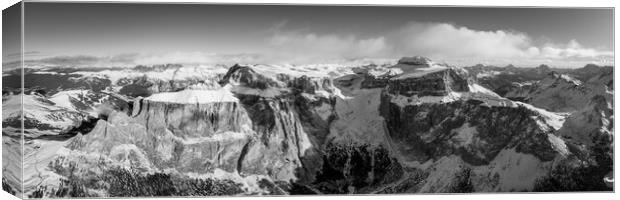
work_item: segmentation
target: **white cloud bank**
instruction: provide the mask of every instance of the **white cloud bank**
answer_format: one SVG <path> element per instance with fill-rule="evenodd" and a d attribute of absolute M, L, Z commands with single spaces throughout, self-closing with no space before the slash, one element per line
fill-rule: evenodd
<path fill-rule="evenodd" d="M 319 59 L 350 59 L 380 57 L 390 57 L 394 58 L 403 56 L 422 55 L 438 60 L 457 62 L 465 64 L 485 63 L 526 64 L 556 63 L 560 65 L 573 63 L 604 62 L 612 63 L 614 52 L 603 50 L 583 47 L 576 40 L 572 40 L 565 44 L 552 44 L 534 45 L 531 37 L 524 33 L 503 30 L 489 31 L 480 31 L 445 23 L 410 23 L 397 30 L 389 31 L 380 36 L 363 38 L 355 35 L 338 35 L 334 34 L 322 35 L 313 32 L 297 30 L 289 31 L 283 31 L 276 29 L 267 41 L 272 55 L 285 55 L 292 60 L 301 62 Z"/>
<path fill-rule="evenodd" d="M 427 54 L 433 57 L 449 58 L 454 57 L 458 58 L 467 57 L 483 57 L 494 58 L 523 57 L 531 54 L 530 47 L 530 39 L 525 34 L 502 31 L 478 31 L 443 23 L 413 23 L 404 27 L 396 32 L 393 42 L 397 49 L 398 53 L 414 53 Z"/>
<path fill-rule="evenodd" d="M 437 61 L 441 61 L 456 65 L 471 65 L 481 63 L 485 64 L 504 65 L 510 64 L 529 67 L 546 64 L 556 67 L 581 67 L 588 63 L 607 65 L 613 65 L 614 51 L 583 47 L 575 40 L 569 41 L 565 44 L 534 44 L 531 37 L 524 33 L 503 30 L 487 31 L 481 31 L 446 23 L 421 23 L 413 22 L 405 25 L 395 30 L 387 30 L 382 34 L 371 36 L 362 36 L 354 34 L 320 34 L 307 29 L 299 30 L 286 30 L 283 24 L 278 24 L 264 32 L 263 38 L 256 38 L 262 42 L 260 53 L 247 53 L 240 49 L 238 54 L 223 54 L 199 52 L 171 52 L 164 54 L 151 54 L 147 53 L 127 54 L 100 57 L 84 56 L 65 56 L 41 59 L 37 61 L 61 64 L 108 66 L 112 64 L 116 66 L 143 64 L 184 63 L 223 64 L 246 63 L 279 64 L 285 63 L 295 64 L 342 63 L 362 59 L 397 59 L 404 56 L 423 55 Z"/>

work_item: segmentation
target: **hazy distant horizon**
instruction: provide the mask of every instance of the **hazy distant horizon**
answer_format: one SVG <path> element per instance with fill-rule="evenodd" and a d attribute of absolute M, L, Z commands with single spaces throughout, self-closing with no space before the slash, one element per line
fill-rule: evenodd
<path fill-rule="evenodd" d="M 521 67 L 533 67 L 543 64 L 563 68 L 576 68 L 591 63 L 602 65 L 613 65 L 613 9 L 601 8 L 487 8 L 465 7 L 425 7 L 343 6 L 176 4 L 86 3 L 59 3 L 25 2 L 25 60 L 53 61 L 66 61 L 68 65 L 77 63 L 85 65 L 125 65 L 179 63 L 225 64 L 234 63 L 278 64 L 314 64 L 351 62 L 356 60 L 391 59 L 419 55 L 428 57 L 436 61 L 461 66 L 471 66 L 479 63 L 500 66 L 511 64 Z M 3 65 L 15 60 L 10 55 L 17 53 L 8 51 L 3 56 Z"/>
<path fill-rule="evenodd" d="M 54 68 L 58 67 L 77 68 L 132 68 L 138 66 L 150 66 L 174 64 L 178 64 L 190 67 L 197 67 L 204 66 L 206 67 L 220 65 L 231 67 L 234 65 L 280 65 L 284 66 L 327 65 L 333 65 L 333 64 L 352 67 L 358 67 L 372 64 L 381 65 L 392 65 L 397 63 L 400 58 L 367 59 L 307 64 L 273 63 L 247 62 L 238 62 L 234 60 L 228 62 L 210 63 L 194 63 L 172 62 L 162 61 L 146 63 L 122 62 L 122 60 L 110 61 L 110 57 L 103 57 L 103 58 L 80 55 L 81 56 L 62 56 L 45 58 L 37 60 L 27 60 L 23 63 L 25 68 Z M 447 64 L 451 66 L 466 67 L 472 67 L 480 64 L 485 66 L 494 67 L 506 67 L 510 65 L 520 68 L 534 68 L 546 65 L 553 69 L 569 69 L 582 68 L 590 64 L 594 64 L 603 67 L 615 67 L 614 63 L 604 63 L 586 62 L 582 65 L 556 65 L 545 63 L 531 64 L 533 65 L 514 64 L 510 63 L 502 65 L 483 63 L 473 63 L 467 64 L 433 60 L 436 63 L 440 63 Z M 20 62 L 3 62 L 3 71 L 11 70 L 19 67 Z"/>

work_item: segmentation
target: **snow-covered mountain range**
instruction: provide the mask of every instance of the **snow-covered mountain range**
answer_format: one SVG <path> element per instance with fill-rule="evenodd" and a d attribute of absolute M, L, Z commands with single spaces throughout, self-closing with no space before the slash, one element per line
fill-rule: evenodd
<path fill-rule="evenodd" d="M 502 192 L 545 191 L 612 191 L 613 177 L 613 69 L 591 65 L 575 70 L 555 69 L 544 66 L 532 69 L 481 66 L 459 67 L 435 62 L 423 56 L 404 57 L 393 64 L 349 66 L 339 65 L 278 66 L 272 65 L 197 66 L 167 65 L 88 69 L 52 68 L 26 70 L 23 94 L 19 88 L 20 71 L 3 71 L 3 189 L 32 197 L 210 195 L 262 194 L 304 194 Z M 20 149 L 20 130 L 22 113 L 24 118 L 24 153 Z M 23 160 L 24 166 L 14 164 Z"/>

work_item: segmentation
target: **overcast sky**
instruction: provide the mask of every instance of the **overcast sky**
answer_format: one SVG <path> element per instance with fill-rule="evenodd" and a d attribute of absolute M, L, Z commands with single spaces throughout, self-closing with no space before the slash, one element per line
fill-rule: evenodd
<path fill-rule="evenodd" d="M 25 4 L 25 50 L 32 59 L 59 56 L 76 56 L 67 59 L 82 59 L 90 55 L 109 61 L 128 61 L 147 64 L 162 62 L 226 63 L 231 62 L 288 63 L 298 64 L 319 63 L 366 58 L 398 58 L 404 56 L 423 55 L 439 61 L 465 65 L 479 63 L 502 65 L 510 63 L 525 66 L 533 66 L 544 63 L 564 67 L 579 67 L 586 63 L 593 62 L 608 64 L 613 60 L 613 9 L 506 8 L 400 7 L 380 7 L 241 5 L 107 4 L 33 3 Z"/>

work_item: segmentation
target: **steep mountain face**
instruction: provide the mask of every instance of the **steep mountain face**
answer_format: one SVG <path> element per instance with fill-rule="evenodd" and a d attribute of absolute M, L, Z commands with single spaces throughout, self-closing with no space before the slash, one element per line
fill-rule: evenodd
<path fill-rule="evenodd" d="M 613 134 L 613 102 L 612 102 L 603 96 L 597 95 L 592 98 L 588 105 L 578 112 L 571 115 L 567 118 L 566 125 L 561 128 L 559 132 L 566 138 L 578 145 L 588 146 L 605 145 L 611 145 Z"/>
<path fill-rule="evenodd" d="M 471 76 L 484 87 L 489 89 L 502 96 L 504 96 L 513 89 L 514 83 L 525 83 L 544 79 L 550 71 L 562 72 L 566 71 L 565 69 L 551 68 L 545 64 L 534 68 L 520 68 L 510 65 L 503 67 L 478 65 L 465 68 L 470 72 Z"/>
<path fill-rule="evenodd" d="M 548 77 L 542 80 L 525 84 L 515 84 L 515 88 L 504 96 L 513 99 L 517 99 L 548 110 L 556 112 L 573 112 L 581 109 L 596 95 L 606 95 L 606 88 L 586 82 L 586 84 L 578 80 L 574 79 L 567 75 L 551 72 Z"/>
<path fill-rule="evenodd" d="M 613 70 L 608 70 L 610 71 L 604 71 L 600 73 L 593 75 L 593 77 L 592 77 L 586 81 L 588 83 L 598 85 L 603 85 L 607 87 L 607 89 L 612 91 L 614 90 L 613 77 Z"/>
<path fill-rule="evenodd" d="M 452 69 L 441 71 L 433 72 L 414 78 L 402 78 L 390 79 L 388 82 L 389 87 L 388 92 L 393 94 L 397 94 L 407 96 L 417 95 L 420 96 L 440 96 L 447 95 L 450 91 L 461 92 L 467 90 L 467 80 L 460 76 Z"/>
<path fill-rule="evenodd" d="M 613 74 L 613 67 L 611 66 L 600 66 L 593 64 L 587 64 L 587 65 L 583 67 L 567 73 L 583 81 L 591 80 L 595 80 L 597 79 L 592 79 L 596 77 L 596 76 Z"/>
<path fill-rule="evenodd" d="M 589 64 L 581 68 L 574 69 L 552 68 L 546 65 L 541 65 L 535 68 L 520 68 L 510 65 L 505 67 L 487 66 L 479 64 L 474 66 L 465 67 L 470 73 L 471 77 L 475 78 L 481 85 L 503 96 L 512 91 L 521 84 L 528 84 L 542 80 L 549 77 L 549 73 L 553 72 L 558 74 L 562 74 L 573 78 L 582 82 L 600 81 L 604 81 L 611 89 L 613 80 L 603 78 L 598 76 L 603 76 L 613 74 L 613 66 L 600 66 L 592 64 Z"/>
<path fill-rule="evenodd" d="M 548 175 L 537 182 L 534 190 L 543 191 L 599 191 L 603 188 L 613 188 L 613 177 L 613 106 L 612 101 L 601 95 L 596 95 L 591 100 L 584 108 L 568 116 L 564 126 L 558 131 L 558 135 L 564 139 L 572 155 L 555 166 Z"/>
<path fill-rule="evenodd" d="M 22 168 L 23 158 L 23 152 L 21 146 L 23 140 L 21 140 L 21 131 L 19 127 L 3 127 L 2 136 L 3 141 L 2 150 L 3 161 L 2 172 L 3 175 L 2 180 L 3 186 L 3 190 L 11 194 L 18 196 L 22 196 L 23 192 L 21 186 L 23 180 L 21 174 L 23 167 Z"/>
<path fill-rule="evenodd" d="M 272 102 L 254 102 L 252 107 L 246 108 L 242 101 L 231 96 L 232 101 L 202 102 L 189 102 L 185 103 L 152 101 L 148 98 L 139 101 L 130 117 L 123 113 L 116 113 L 103 122 L 99 123 L 90 133 L 72 141 L 75 145 L 73 149 L 85 152 L 98 152 L 103 155 L 108 155 L 114 158 L 117 154 L 125 155 L 122 159 L 135 159 L 145 162 L 137 162 L 135 167 L 151 170 L 172 170 L 186 175 L 213 173 L 217 170 L 232 173 L 267 176 L 274 180 L 295 180 L 295 170 L 301 166 L 300 158 L 311 145 L 307 136 L 295 115 L 286 104 L 272 104 Z M 143 152 L 132 155 L 132 151 Z M 200 94 L 204 95 L 217 95 L 215 94 Z M 132 147 L 126 147 L 129 143 Z"/>
<path fill-rule="evenodd" d="M 540 80 L 515 83 L 507 89 L 506 97 L 511 99 L 529 103 L 535 106 L 552 111 L 566 112 L 562 115 L 567 116 L 563 126 L 557 131 L 557 135 L 565 140 L 567 147 L 572 155 L 560 162 L 563 164 L 556 164 L 545 177 L 538 181 L 534 189 L 538 191 L 571 191 L 600 190 L 613 184 L 613 164 L 612 160 L 613 116 L 613 79 L 610 75 L 614 73 L 611 67 L 601 67 L 594 65 L 589 65 L 570 71 L 566 70 L 559 73 L 554 71 L 548 74 L 546 78 Z"/>
<path fill-rule="evenodd" d="M 311 186 L 327 193 L 441 192 L 474 191 L 531 191 L 535 181 L 544 175 L 556 158 L 567 155 L 568 151 L 554 131 L 561 126 L 562 116 L 540 111 L 526 104 L 519 104 L 503 98 L 467 80 L 465 72 L 453 67 L 436 67 L 431 65 L 421 66 L 415 61 L 410 67 L 402 62 L 398 66 L 408 72 L 395 76 L 374 76 L 362 73 L 336 79 L 336 84 L 346 98 L 337 99 L 335 106 L 336 114 L 329 137 L 332 142 L 328 143 L 324 157 L 323 168 Z M 374 161 L 380 152 L 389 152 L 387 159 Z M 415 83 L 434 82 L 423 87 Z M 389 88 L 409 88 L 395 91 Z M 501 170 L 494 167 L 501 163 Z M 331 178 L 325 178 L 325 174 L 329 174 Z M 513 177 L 520 177 L 518 181 Z"/>
<path fill-rule="evenodd" d="M 553 147 L 547 139 L 550 127 L 541 125 L 536 121 L 537 113 L 522 106 L 517 108 L 505 107 L 490 107 L 480 106 L 481 102 L 474 100 L 465 101 L 461 100 L 445 104 L 431 104 L 401 107 L 392 103 L 382 106 L 381 113 L 386 120 L 390 138 L 394 141 L 398 141 L 394 146 L 398 148 L 402 155 L 406 155 L 407 161 L 416 161 L 423 163 L 431 159 L 449 155 L 461 156 L 465 162 L 476 165 L 488 164 L 504 148 L 515 148 L 517 152 L 531 154 L 543 161 L 552 160 L 556 155 Z"/>
<path fill-rule="evenodd" d="M 110 80 L 111 86 L 98 92 L 62 91 L 52 95 L 38 97 L 53 102 L 46 106 L 81 113 L 91 119 L 73 126 L 69 139 L 35 137 L 28 139 L 26 151 L 26 194 L 33 197 L 100 196 L 225 195 L 241 194 L 315 194 L 450 192 L 465 192 L 579 190 L 573 187 L 551 188 L 549 183 L 567 180 L 562 174 L 573 174 L 572 183 L 587 181 L 593 190 L 608 189 L 602 179 L 611 169 L 609 159 L 613 126 L 612 91 L 603 89 L 603 94 L 584 85 L 588 84 L 555 74 L 544 80 L 533 81 L 530 87 L 509 93 L 522 103 L 503 97 L 480 85 L 466 69 L 436 63 L 427 58 L 417 56 L 400 59 L 395 65 L 371 65 L 345 69 L 333 66 L 294 67 L 262 65 L 235 65 L 225 70 L 217 66 L 205 69 L 171 65 L 91 72 L 72 72 L 88 77 L 98 77 Z M 554 102 L 543 102 L 544 95 L 554 95 L 568 106 L 552 107 Z M 602 85 L 612 80 L 592 78 Z M 573 114 L 558 113 L 570 110 Z M 80 124 L 91 124 L 86 129 Z"/>
<path fill-rule="evenodd" d="M 280 76 L 275 80 L 253 72 L 250 68 L 235 66 L 225 75 L 221 82 L 223 86 L 216 89 L 185 90 L 177 92 L 159 93 L 134 101 L 128 113 L 115 112 L 105 120 L 101 120 L 93 130 L 87 134 L 73 138 L 68 146 L 70 150 L 80 152 L 92 152 L 109 157 L 116 163 L 124 163 L 129 167 L 143 170 L 144 172 L 165 170 L 191 177 L 204 176 L 215 176 L 219 173 L 245 177 L 241 180 L 245 192 L 252 193 L 262 191 L 254 185 L 264 179 L 270 181 L 301 181 L 305 174 L 310 174 L 316 169 L 304 167 L 313 166 L 312 162 L 301 165 L 314 159 L 312 155 L 313 140 L 322 137 L 317 133 L 310 139 L 308 132 L 326 131 L 326 122 L 314 110 L 314 104 L 329 103 L 329 99 L 321 95 L 331 83 L 325 79 L 312 80 L 307 77 L 290 77 Z M 266 88 L 264 83 L 275 83 L 279 85 L 271 85 L 272 92 L 263 92 Z M 78 156 L 68 160 L 82 159 L 86 158 Z"/>

